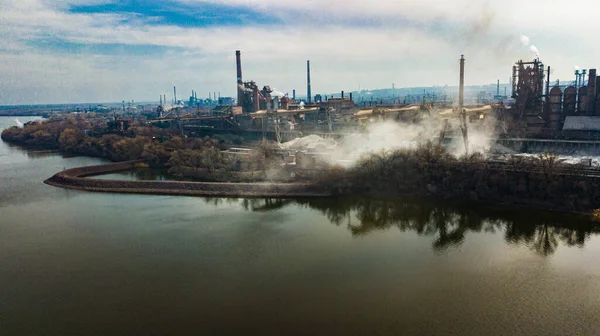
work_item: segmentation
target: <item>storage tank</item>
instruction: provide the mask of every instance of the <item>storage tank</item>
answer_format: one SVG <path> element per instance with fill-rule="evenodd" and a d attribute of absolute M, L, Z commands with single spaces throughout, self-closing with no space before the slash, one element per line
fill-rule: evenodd
<path fill-rule="evenodd" d="M 548 128 L 555 130 L 561 130 L 562 104 L 562 90 L 557 85 L 550 90 L 549 97 L 549 109 L 548 124 Z"/>
<path fill-rule="evenodd" d="M 564 93 L 564 97 L 562 115 L 566 117 L 567 116 L 574 116 L 576 111 L 576 103 L 577 91 L 575 87 L 571 86 L 570 86 L 565 89 Z"/>
<path fill-rule="evenodd" d="M 587 115 L 587 99 L 588 95 L 587 86 L 583 86 L 579 89 L 578 94 L 577 111 L 577 115 Z"/>

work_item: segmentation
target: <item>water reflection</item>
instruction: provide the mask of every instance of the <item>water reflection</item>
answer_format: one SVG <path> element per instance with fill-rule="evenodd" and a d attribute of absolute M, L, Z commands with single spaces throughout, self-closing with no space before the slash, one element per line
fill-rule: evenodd
<path fill-rule="evenodd" d="M 560 243 L 570 247 L 583 247 L 589 237 L 600 232 L 600 227 L 585 217 L 565 214 L 469 204 L 451 203 L 427 200 L 401 199 L 332 198 L 317 199 L 242 199 L 241 204 L 246 210 L 255 212 L 276 211 L 290 205 L 297 205 L 319 211 L 333 224 L 339 226 L 345 225 L 354 236 L 363 236 L 374 232 L 396 228 L 403 232 L 414 232 L 422 236 L 432 237 L 432 248 L 439 253 L 462 245 L 469 233 L 504 233 L 504 238 L 507 243 L 515 245 L 523 245 L 542 256 L 550 256 L 556 251 Z M 215 205 L 241 202 L 235 199 L 207 198 L 205 201 Z"/>

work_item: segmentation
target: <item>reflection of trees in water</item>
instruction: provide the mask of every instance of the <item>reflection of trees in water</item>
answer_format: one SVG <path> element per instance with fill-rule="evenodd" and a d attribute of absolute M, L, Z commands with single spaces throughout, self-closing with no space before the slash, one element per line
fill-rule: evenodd
<path fill-rule="evenodd" d="M 560 241 L 569 247 L 574 246 L 583 247 L 586 239 L 593 233 L 597 233 L 598 229 L 587 223 L 570 223 L 567 227 L 552 225 L 550 221 L 545 221 L 541 224 L 533 223 L 507 223 L 505 237 L 508 242 L 516 244 L 524 244 L 530 247 L 534 251 L 541 255 L 546 256 L 553 254 L 556 250 Z"/>
<path fill-rule="evenodd" d="M 396 227 L 403 232 L 415 232 L 420 235 L 435 237 L 432 246 L 434 250 L 440 251 L 452 247 L 460 246 L 468 233 L 505 231 L 505 240 L 512 244 L 525 245 L 542 256 L 548 256 L 555 252 L 560 242 L 568 246 L 583 246 L 587 237 L 594 233 L 600 232 L 600 228 L 585 219 L 576 216 L 526 210 L 514 210 L 483 206 L 478 204 L 462 206 L 424 200 L 405 199 L 385 200 L 358 198 L 332 198 L 330 199 L 303 199 L 294 201 L 277 199 L 248 199 L 242 201 L 244 208 L 253 211 L 269 211 L 278 209 L 293 203 L 322 212 L 332 223 L 339 226 L 345 223 L 353 235 L 359 236 Z"/>

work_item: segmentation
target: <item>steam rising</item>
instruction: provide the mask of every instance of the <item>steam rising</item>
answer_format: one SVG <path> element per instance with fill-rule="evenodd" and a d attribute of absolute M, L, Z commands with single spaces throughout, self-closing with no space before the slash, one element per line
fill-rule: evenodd
<path fill-rule="evenodd" d="M 272 97 L 280 97 L 280 98 L 285 96 L 285 93 L 282 92 L 277 90 L 278 89 L 273 88 L 271 94 Z"/>
<path fill-rule="evenodd" d="M 16 125 L 21 128 L 25 125 L 17 118 L 15 120 Z"/>
<path fill-rule="evenodd" d="M 433 113 L 431 117 L 428 116 L 417 122 L 376 121 L 369 124 L 363 133 L 344 132 L 353 134 L 344 138 L 338 142 L 332 144 L 330 140 L 320 139 L 318 144 L 313 140 L 308 152 L 320 152 L 328 163 L 340 165 L 346 167 L 353 167 L 363 156 L 383 151 L 403 149 L 415 149 L 420 144 L 430 141 L 437 145 L 444 123 L 441 118 Z M 491 140 L 494 136 L 495 121 L 488 115 L 477 124 L 471 123 L 469 127 L 469 153 L 479 153 L 486 154 L 491 148 Z M 446 137 L 452 140 L 445 146 L 452 155 L 459 157 L 465 154 L 464 144 L 459 129 L 459 122 L 457 118 L 449 119 L 449 127 L 446 133 Z"/>
<path fill-rule="evenodd" d="M 530 46 L 530 51 L 534 54 L 535 57 L 539 59 L 540 57 L 540 53 L 538 48 L 534 45 L 530 45 L 531 41 L 529 37 L 525 35 L 521 35 L 520 39 L 521 43 L 524 47 Z"/>
<path fill-rule="evenodd" d="M 539 59 L 540 58 L 540 54 L 538 48 L 534 45 L 533 44 L 530 48 L 531 52 L 535 55 L 535 57 Z"/>

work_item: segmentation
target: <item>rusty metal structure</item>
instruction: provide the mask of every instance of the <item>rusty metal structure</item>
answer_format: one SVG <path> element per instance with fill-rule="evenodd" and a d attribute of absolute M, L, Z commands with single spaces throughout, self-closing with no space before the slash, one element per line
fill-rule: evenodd
<path fill-rule="evenodd" d="M 513 67 L 513 85 L 512 96 L 515 100 L 515 105 L 519 118 L 523 118 L 526 112 L 532 114 L 541 114 L 544 102 L 544 83 L 545 75 L 544 66 L 538 58 L 531 62 L 518 61 Z"/>
<path fill-rule="evenodd" d="M 552 137 L 561 136 L 566 119 L 576 117 L 593 117 L 600 116 L 600 77 L 595 69 L 585 70 L 574 70 L 575 79 L 570 85 L 561 87 L 558 80 L 554 86 L 550 87 L 550 66 L 545 71 L 543 63 L 538 58 L 530 62 L 519 61 L 513 66 L 512 83 L 512 96 L 515 104 L 506 110 L 510 118 L 510 125 L 508 135 L 523 136 L 532 136 L 553 133 Z"/>

